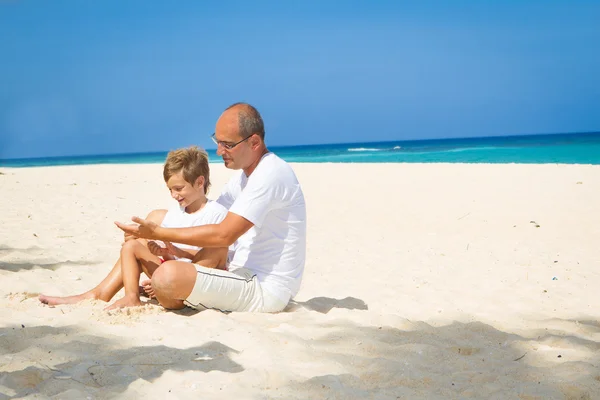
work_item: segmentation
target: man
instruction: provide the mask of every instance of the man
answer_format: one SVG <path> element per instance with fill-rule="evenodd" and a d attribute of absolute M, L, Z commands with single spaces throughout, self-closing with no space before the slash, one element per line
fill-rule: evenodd
<path fill-rule="evenodd" d="M 241 170 L 226 185 L 217 201 L 228 209 L 228 214 L 221 223 L 187 228 L 164 228 L 151 221 L 138 218 L 131 219 L 139 225 L 126 225 L 116 222 L 117 226 L 127 234 L 136 237 L 185 244 L 202 247 L 204 251 L 237 243 L 228 271 L 216 270 L 197 264 L 169 261 L 162 264 L 152 276 L 152 286 L 157 299 L 166 308 L 180 309 L 186 305 L 196 308 L 210 308 L 226 311 L 280 312 L 299 291 L 304 269 L 306 250 L 306 208 L 302 189 L 291 166 L 267 149 L 264 141 L 265 133 L 262 118 L 255 108 L 245 103 L 236 103 L 225 110 L 218 120 L 212 139 L 217 145 L 217 154 L 222 157 L 227 168 Z"/>

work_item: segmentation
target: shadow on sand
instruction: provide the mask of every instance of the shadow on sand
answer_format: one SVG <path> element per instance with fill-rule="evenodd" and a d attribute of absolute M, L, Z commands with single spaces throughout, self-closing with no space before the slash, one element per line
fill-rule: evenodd
<path fill-rule="evenodd" d="M 125 388 L 136 380 L 141 379 L 151 382 L 167 371 L 199 371 L 203 372 L 218 371 L 230 373 L 239 373 L 244 369 L 228 356 L 236 351 L 214 340 L 195 347 L 184 349 L 179 349 L 161 345 L 123 348 L 116 343 L 100 336 L 82 335 L 77 328 L 65 327 L 58 328 L 46 326 L 30 327 L 14 326 L 0 329 L 1 357 L 4 370 L 13 370 L 9 372 L 0 372 L 0 386 L 11 397 L 20 397 L 35 393 L 43 393 L 49 396 L 61 393 L 71 388 L 77 388 L 86 393 L 106 398 L 118 394 L 108 392 L 104 387 L 118 387 Z M 48 360 L 48 354 L 55 354 L 56 359 L 67 361 L 50 364 L 31 360 L 40 359 Z M 64 346 L 64 336 L 72 336 L 76 339 Z M 7 337 L 11 339 L 10 346 L 6 346 Z M 35 357 L 36 352 L 49 353 Z M 19 355 L 27 353 L 26 358 Z"/>
<path fill-rule="evenodd" d="M 38 259 L 48 253 L 50 252 L 40 247 L 33 247 L 25 249 L 18 249 L 0 245 L 0 257 L 7 256 L 14 252 L 25 253 L 30 254 L 32 261 L 4 261 L 0 260 L 0 270 L 15 272 L 22 270 L 30 270 L 36 268 L 46 269 L 54 271 L 61 267 L 68 266 L 87 266 L 96 265 L 99 263 L 87 261 L 88 262 L 66 260 L 62 261 L 49 259 L 44 259 L 33 261 L 33 259 Z"/>
<path fill-rule="evenodd" d="M 326 297 L 316 297 L 304 302 L 296 302 L 293 299 L 283 312 L 293 312 L 302 309 L 319 312 L 326 315 L 331 309 L 336 308 L 354 310 L 368 310 L 367 304 L 362 300 L 352 297 L 347 297 L 343 299 L 338 299 Z"/>
<path fill-rule="evenodd" d="M 149 392 L 147 385 L 162 377 L 167 371 L 218 372 L 237 375 L 208 374 L 194 377 L 198 385 L 197 394 L 214 384 L 223 387 L 222 398 L 239 395 L 241 389 L 250 398 L 303 399 L 420 398 L 433 399 L 477 398 L 554 399 L 586 400 L 600 397 L 600 343 L 597 339 L 600 326 L 595 320 L 554 319 L 541 322 L 542 328 L 518 333 L 506 332 L 480 322 L 455 322 L 440 327 L 395 316 L 364 312 L 366 305 L 356 298 L 336 299 L 318 297 L 299 304 L 303 308 L 314 307 L 307 312 L 270 314 L 228 320 L 227 337 L 246 347 L 235 349 L 213 339 L 223 332 L 198 337 L 193 346 L 183 349 L 160 345 L 130 347 L 118 337 L 110 338 L 90 334 L 78 326 L 12 326 L 0 328 L 0 394 L 0 399 L 35 395 L 60 396 L 71 389 L 95 398 L 110 398 L 139 390 Z M 351 310 L 334 316 L 322 315 L 335 307 Z M 249 343 L 267 343 L 266 347 L 248 346 Z M 265 365 L 274 365 L 273 372 L 264 372 Z M 278 378 L 274 381 L 268 379 L 268 373 Z"/>
<path fill-rule="evenodd" d="M 441 399 L 476 398 L 554 399 L 585 400 L 600 398 L 600 342 L 573 334 L 574 324 L 566 330 L 546 329 L 528 332 L 526 336 L 503 332 L 481 322 L 464 323 L 458 322 L 436 328 L 423 322 L 414 323 L 407 320 L 402 329 L 383 326 L 377 327 L 335 322 L 321 325 L 323 335 L 311 341 L 304 360 L 319 359 L 332 365 L 331 373 L 321 374 L 305 380 L 300 379 L 283 388 L 265 393 L 266 398 L 289 399 L 357 399 L 368 398 L 395 399 L 400 398 Z M 298 334 L 302 335 L 301 325 L 297 323 Z M 572 322 L 560 320 L 564 327 Z"/>

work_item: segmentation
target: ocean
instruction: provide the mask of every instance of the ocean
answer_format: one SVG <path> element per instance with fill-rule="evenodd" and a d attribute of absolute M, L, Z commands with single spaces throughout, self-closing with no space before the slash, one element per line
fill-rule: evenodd
<path fill-rule="evenodd" d="M 376 142 L 291 146 L 269 146 L 270 150 L 289 162 L 308 163 L 490 163 L 528 163 L 545 164 L 550 163 L 573 164 L 600 164 L 600 132 L 587 133 L 492 137 Z M 108 164 L 163 163 L 167 155 L 166 151 L 162 152 L 60 157 L 0 160 L 0 167 L 20 167 L 74 165 Z M 222 162 L 213 149 L 208 149 L 211 162 Z"/>

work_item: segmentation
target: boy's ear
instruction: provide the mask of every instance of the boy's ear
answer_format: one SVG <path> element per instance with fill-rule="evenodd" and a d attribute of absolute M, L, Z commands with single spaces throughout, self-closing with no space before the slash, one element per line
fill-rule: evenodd
<path fill-rule="evenodd" d="M 199 176 L 196 180 L 196 185 L 198 185 L 200 187 L 204 188 L 205 180 L 206 179 L 202 176 Z"/>

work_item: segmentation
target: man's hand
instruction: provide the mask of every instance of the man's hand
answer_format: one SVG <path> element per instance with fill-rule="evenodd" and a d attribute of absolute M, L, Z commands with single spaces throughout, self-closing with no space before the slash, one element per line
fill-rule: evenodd
<path fill-rule="evenodd" d="M 138 239 L 134 236 L 126 232 L 124 232 L 124 235 L 123 244 L 128 241 L 130 240 L 134 240 Z"/>
<path fill-rule="evenodd" d="M 116 221 L 115 223 L 117 227 L 123 231 L 126 238 L 128 235 L 136 238 L 151 239 L 155 239 L 154 235 L 158 225 L 151 221 L 142 219 L 138 217 L 132 217 L 132 221 L 139 225 L 132 225 L 134 224 L 127 225 Z"/>

